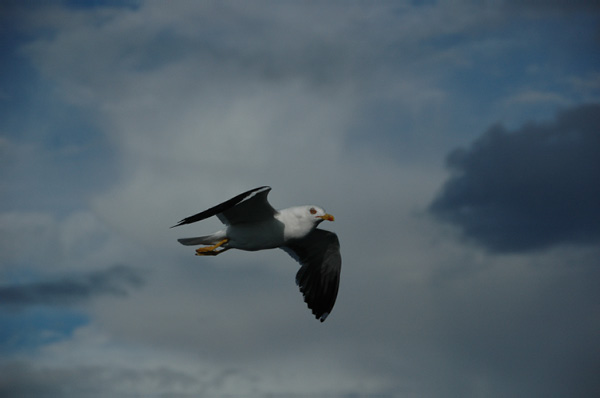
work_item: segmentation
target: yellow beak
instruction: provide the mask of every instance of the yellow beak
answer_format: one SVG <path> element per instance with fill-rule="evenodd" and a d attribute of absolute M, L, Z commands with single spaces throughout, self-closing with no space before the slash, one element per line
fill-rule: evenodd
<path fill-rule="evenodd" d="M 335 220 L 333 215 L 329 214 L 324 214 L 326 215 L 320 216 L 318 217 L 321 218 L 324 220 L 330 221 L 334 221 Z"/>

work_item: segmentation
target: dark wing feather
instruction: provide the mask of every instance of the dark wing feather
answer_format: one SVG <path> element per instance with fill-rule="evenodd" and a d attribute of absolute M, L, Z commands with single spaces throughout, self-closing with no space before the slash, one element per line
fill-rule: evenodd
<path fill-rule="evenodd" d="M 263 186 L 248 191 L 238 195 L 233 198 L 204 211 L 183 219 L 171 228 L 200 221 L 216 215 L 224 223 L 229 225 L 238 223 L 258 221 L 274 215 L 275 211 L 270 205 L 266 199 L 271 188 L 267 186 Z"/>
<path fill-rule="evenodd" d="M 227 225 L 231 225 L 247 223 L 261 222 L 272 218 L 277 211 L 268 203 L 267 196 L 271 189 L 270 187 L 261 187 L 247 193 L 248 195 L 235 205 L 228 208 L 217 214 L 220 221 Z"/>
<path fill-rule="evenodd" d="M 341 258 L 339 241 L 336 234 L 325 230 L 315 229 L 305 238 L 293 241 L 282 248 L 302 265 L 296 276 L 296 282 L 308 306 L 317 319 L 323 322 L 334 307 L 338 292 L 341 268 Z"/>

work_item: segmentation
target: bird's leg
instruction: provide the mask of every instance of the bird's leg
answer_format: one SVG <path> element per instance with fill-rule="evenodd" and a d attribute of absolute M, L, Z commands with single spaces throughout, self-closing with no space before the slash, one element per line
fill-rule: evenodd
<path fill-rule="evenodd" d="M 205 247 L 203 247 L 196 249 L 196 255 L 201 256 L 215 256 L 229 249 L 230 248 L 221 248 L 223 249 L 217 251 L 216 249 L 220 247 L 229 241 L 229 239 L 223 239 L 223 240 L 214 245 Z"/>

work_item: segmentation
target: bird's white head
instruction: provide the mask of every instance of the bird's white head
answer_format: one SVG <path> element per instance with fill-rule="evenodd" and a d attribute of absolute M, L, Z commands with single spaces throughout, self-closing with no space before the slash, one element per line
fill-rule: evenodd
<path fill-rule="evenodd" d="M 308 205 L 289 208 L 281 211 L 278 217 L 283 221 L 286 226 L 286 236 L 289 238 L 300 238 L 305 236 L 323 221 L 334 221 L 334 217 L 318 206 Z"/>
<path fill-rule="evenodd" d="M 334 221 L 334 216 L 328 213 L 323 209 L 317 206 L 311 206 L 304 206 L 304 208 L 306 215 L 309 219 L 313 219 L 315 223 L 319 223 L 325 220 L 330 221 Z"/>

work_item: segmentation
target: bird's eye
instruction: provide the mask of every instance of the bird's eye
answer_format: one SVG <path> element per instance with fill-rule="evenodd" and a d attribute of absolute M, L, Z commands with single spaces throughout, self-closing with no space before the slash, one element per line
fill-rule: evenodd
<path fill-rule="evenodd" d="M 314 208 L 310 208 L 309 212 L 314 215 L 315 214 L 317 213 L 316 209 Z"/>

